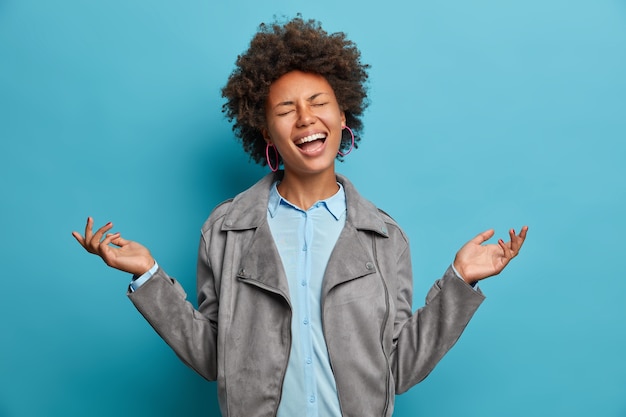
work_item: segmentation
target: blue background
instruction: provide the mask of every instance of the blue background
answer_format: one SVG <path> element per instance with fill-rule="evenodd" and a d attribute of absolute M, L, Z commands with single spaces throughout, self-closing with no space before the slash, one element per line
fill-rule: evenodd
<path fill-rule="evenodd" d="M 504 238 L 509 227 L 531 226 L 524 251 L 503 274 L 480 285 L 488 297 L 457 345 L 425 381 L 397 399 L 396 416 L 626 416 L 626 283 L 624 275 L 626 220 L 626 2 L 622 0 L 424 1 L 239 1 L 235 2 L 127 0 L 89 1 L 0 0 L 0 207 L 2 286 L 0 293 L 0 417 L 53 416 L 132 416 L 217 415 L 215 387 L 186 368 L 143 320 L 125 296 L 129 277 L 85 253 L 70 235 L 71 230 L 82 230 L 88 214 L 99 224 L 112 220 L 123 235 L 146 244 L 161 264 L 195 296 L 195 257 L 200 226 L 214 205 L 253 184 L 267 170 L 249 163 L 222 115 L 220 89 L 260 22 L 282 15 L 319 19 L 329 32 L 344 31 L 361 47 L 364 61 L 371 64 L 371 105 L 366 114 L 363 143 L 337 170 L 349 176 L 363 194 L 397 219 L 411 238 L 415 277 L 415 307 L 422 305 L 427 289 L 452 260 L 457 248 L 477 233 L 492 226 Z"/>

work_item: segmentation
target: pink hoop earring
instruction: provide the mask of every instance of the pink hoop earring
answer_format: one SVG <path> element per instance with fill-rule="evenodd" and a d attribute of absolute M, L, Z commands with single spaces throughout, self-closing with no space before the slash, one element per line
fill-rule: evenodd
<path fill-rule="evenodd" d="M 266 146 L 266 158 L 267 164 L 271 171 L 274 172 L 278 171 L 279 165 L 279 156 L 278 152 L 276 148 L 273 144 L 267 143 Z M 272 167 L 269 152 L 270 147 L 273 148 L 275 156 L 276 162 L 276 167 Z"/>
<path fill-rule="evenodd" d="M 353 149 L 355 144 L 355 138 L 353 132 L 348 126 L 344 125 L 343 127 L 342 125 L 342 130 L 346 128 L 349 132 L 351 136 L 351 146 L 347 152 L 343 153 L 339 150 L 338 153 L 341 156 L 345 156 L 349 154 Z"/>

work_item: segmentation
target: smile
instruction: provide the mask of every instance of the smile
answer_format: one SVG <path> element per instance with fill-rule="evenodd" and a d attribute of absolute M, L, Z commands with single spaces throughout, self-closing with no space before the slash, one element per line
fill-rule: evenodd
<path fill-rule="evenodd" d="M 311 135 L 310 135 L 300 139 L 295 142 L 297 146 L 302 148 L 304 144 L 310 143 L 319 140 L 325 141 L 326 138 L 326 134 L 322 133 L 316 133 Z"/>

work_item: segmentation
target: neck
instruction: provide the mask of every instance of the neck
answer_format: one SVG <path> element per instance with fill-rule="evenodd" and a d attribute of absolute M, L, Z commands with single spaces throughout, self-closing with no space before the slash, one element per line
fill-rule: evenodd
<path fill-rule="evenodd" d="M 334 170 L 323 173 L 307 176 L 302 176 L 290 175 L 286 170 L 282 180 L 278 186 L 278 190 L 282 197 L 304 210 L 308 210 L 314 204 L 318 201 L 326 199 L 336 194 L 339 189 Z"/>

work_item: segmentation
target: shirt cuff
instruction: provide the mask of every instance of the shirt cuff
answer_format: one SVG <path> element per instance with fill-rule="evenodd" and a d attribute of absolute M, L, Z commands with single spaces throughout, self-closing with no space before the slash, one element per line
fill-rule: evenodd
<path fill-rule="evenodd" d="M 463 278 L 460 274 L 456 269 L 452 263 L 451 266 L 451 267 L 455 274 L 459 279 L 463 280 Z M 478 281 L 475 282 L 468 285 L 471 285 L 470 286 L 476 290 L 477 290 L 477 285 Z"/>
<path fill-rule="evenodd" d="M 135 276 L 134 275 L 129 287 L 131 292 L 135 291 L 155 274 L 159 267 L 157 262 L 155 261 L 154 266 L 145 273 L 140 276 Z"/>

